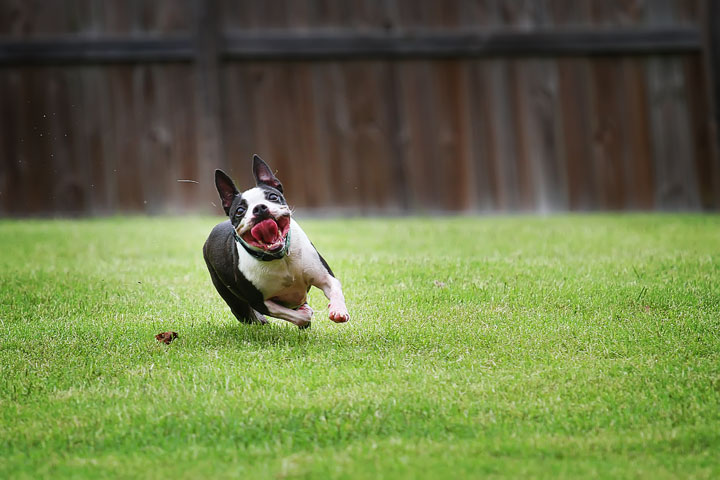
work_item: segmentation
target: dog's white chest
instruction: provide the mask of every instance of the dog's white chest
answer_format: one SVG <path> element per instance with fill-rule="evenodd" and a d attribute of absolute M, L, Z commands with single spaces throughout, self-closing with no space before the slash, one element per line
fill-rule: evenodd
<path fill-rule="evenodd" d="M 278 298 L 290 304 L 299 303 L 304 303 L 307 291 L 314 278 L 322 274 L 319 257 L 302 230 L 296 222 L 292 219 L 289 255 L 281 259 L 270 261 L 261 261 L 251 256 L 241 245 L 237 244 L 239 262 L 238 267 L 243 275 L 263 294 L 264 299 Z"/>

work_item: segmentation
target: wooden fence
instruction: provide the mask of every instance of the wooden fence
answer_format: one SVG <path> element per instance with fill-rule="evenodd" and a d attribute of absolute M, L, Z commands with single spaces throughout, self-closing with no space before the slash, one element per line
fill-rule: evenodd
<path fill-rule="evenodd" d="M 222 167 L 244 187 L 250 185 L 250 155 L 257 152 L 277 170 L 292 204 L 300 208 L 365 212 L 612 210 L 716 210 L 720 208 L 720 163 L 717 156 L 718 70 L 720 63 L 720 7 L 713 0 L 345 0 L 158 0 L 0 0 L 0 216 L 218 211 L 212 169 Z"/>

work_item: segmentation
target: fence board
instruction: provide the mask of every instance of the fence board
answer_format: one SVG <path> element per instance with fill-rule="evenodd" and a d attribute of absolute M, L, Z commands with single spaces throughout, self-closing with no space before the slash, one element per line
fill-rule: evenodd
<path fill-rule="evenodd" d="M 258 139 L 257 123 L 254 119 L 254 109 L 253 94 L 259 74 L 251 67 L 241 64 L 231 64 L 223 67 L 222 82 L 223 91 L 222 96 L 225 100 L 222 106 L 223 144 L 224 149 L 225 169 L 230 176 L 238 182 L 238 186 L 250 184 L 251 179 L 249 163 L 253 153 L 261 153 L 255 139 Z M 213 171 L 198 171 L 197 181 L 208 182 L 214 187 Z"/>
<path fill-rule="evenodd" d="M 555 62 L 545 60 L 526 61 L 520 68 L 520 89 L 522 112 L 519 119 L 522 123 L 522 133 L 525 137 L 524 143 L 527 147 L 528 166 L 533 182 L 534 199 L 533 204 L 542 211 L 566 210 L 568 206 L 567 197 L 567 180 L 565 176 L 566 169 L 558 150 L 559 124 L 557 102 L 557 74 Z"/>
<path fill-rule="evenodd" d="M 468 152 L 468 184 L 469 196 L 468 201 L 471 208 L 480 211 L 491 211 L 496 209 L 497 200 L 495 158 L 495 148 L 490 125 L 492 112 L 489 106 L 490 92 L 488 77 L 483 63 L 476 62 L 468 62 L 463 73 L 467 98 L 460 121 L 465 123 L 467 129 L 465 147 Z"/>
<path fill-rule="evenodd" d="M 510 75 L 508 61 L 494 61 L 488 63 L 488 73 L 490 77 L 490 94 L 492 115 L 490 137 L 494 139 L 495 151 L 494 161 L 496 165 L 498 199 L 497 206 L 501 211 L 521 209 L 518 175 L 518 144 L 515 139 L 516 131 L 512 101 L 512 92 L 510 86 Z"/>
<path fill-rule="evenodd" d="M 694 152 L 691 143 L 687 100 L 684 92 L 685 79 L 680 58 L 653 56 L 648 61 L 647 69 L 652 127 L 655 134 L 653 138 L 653 149 L 656 162 L 656 201 L 659 206 L 668 209 L 695 209 L 701 205 L 697 188 L 697 176 L 695 170 Z M 655 23 L 670 23 L 674 21 L 676 13 L 672 0 L 657 0 L 648 12 L 648 21 Z"/>
<path fill-rule="evenodd" d="M 335 117 L 345 109 L 344 99 L 339 98 L 339 86 L 334 86 L 338 78 L 337 65 L 323 64 L 314 66 L 313 90 L 314 100 L 318 126 L 316 134 L 319 159 L 318 166 L 319 170 L 315 172 L 316 178 L 315 185 L 323 191 L 324 206 L 341 206 L 343 189 L 341 173 L 339 167 L 348 146 L 340 136 L 340 118 Z"/>
<path fill-rule="evenodd" d="M 469 100 L 466 70 L 469 65 L 458 61 L 448 61 L 437 64 L 435 75 L 437 102 L 435 107 L 439 127 L 435 135 L 438 143 L 438 155 L 434 160 L 442 165 L 441 173 L 443 195 L 446 200 L 442 208 L 450 210 L 467 210 L 473 207 L 473 171 L 469 137 L 467 105 Z"/>
<path fill-rule="evenodd" d="M 51 193 L 54 206 L 57 211 L 67 214 L 78 214 L 83 212 L 81 187 L 76 176 L 77 169 L 74 168 L 70 145 L 68 139 L 64 134 L 66 130 L 64 126 L 68 115 L 63 101 L 68 98 L 67 81 L 70 73 L 54 69 L 52 75 L 47 78 L 48 108 L 46 115 L 48 127 L 47 132 L 50 145 L 49 166 L 52 170 L 53 178 Z"/>
<path fill-rule="evenodd" d="M 602 208 L 614 210 L 622 208 L 626 199 L 626 192 L 622 179 L 623 163 L 628 160 L 624 149 L 625 135 L 621 126 L 623 111 L 621 100 L 624 85 L 618 62 L 613 59 L 600 59 L 594 63 L 593 70 L 594 150 L 594 177 L 596 181 L 596 190 L 599 195 L 597 200 Z"/>
<path fill-rule="evenodd" d="M 654 206 L 654 195 L 653 182 L 654 174 L 650 138 L 645 70 L 643 60 L 624 58 L 621 62 L 621 74 L 626 88 L 621 102 L 624 107 L 623 124 L 624 138 L 627 152 L 623 164 L 622 176 L 626 198 L 623 208 L 647 210 Z"/>
<path fill-rule="evenodd" d="M 0 130 L 6 134 L 0 136 L 0 152 L 5 152 L 6 158 L 0 171 L 0 215 L 7 215 L 13 212 L 12 199 L 16 198 L 15 185 L 15 178 L 17 178 L 17 163 L 19 159 L 17 145 L 20 134 L 18 122 L 19 115 L 17 111 L 17 96 L 9 94 L 14 93 L 17 74 L 16 72 L 0 72 L 0 91 L 7 93 L 0 96 Z"/>
<path fill-rule="evenodd" d="M 707 97 L 705 102 L 710 112 L 710 122 L 711 144 L 709 148 L 711 154 L 709 159 L 710 165 L 710 171 L 701 173 L 705 175 L 710 175 L 712 179 L 714 203 L 715 209 L 720 208 L 720 3 L 710 0 L 705 0 L 701 3 L 700 13 L 703 42 L 703 59 L 704 75 L 707 87 L 703 92 Z"/>
<path fill-rule="evenodd" d="M 560 59 L 558 63 L 558 75 L 559 91 L 564 92 L 560 97 L 561 128 L 563 141 L 560 147 L 566 168 L 568 206 L 569 210 L 588 210 L 597 205 L 598 192 L 593 158 L 592 107 L 590 83 L 590 67 L 588 61 L 581 59 Z"/>

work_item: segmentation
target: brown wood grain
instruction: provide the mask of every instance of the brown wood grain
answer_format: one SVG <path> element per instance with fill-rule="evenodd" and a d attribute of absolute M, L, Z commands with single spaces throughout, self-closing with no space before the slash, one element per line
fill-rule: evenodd
<path fill-rule="evenodd" d="M 709 134 L 711 138 L 709 148 L 709 156 L 707 160 L 710 165 L 709 171 L 702 172 L 702 175 L 709 175 L 712 179 L 714 203 L 716 207 L 720 206 L 720 14 L 720 4 L 710 0 L 700 0 L 699 20 L 703 41 L 702 64 L 702 75 L 705 87 L 701 94 L 704 98 L 704 102 L 709 112 Z"/>
<path fill-rule="evenodd" d="M 401 96 L 401 128 L 406 150 L 404 156 L 407 161 L 406 169 L 408 173 L 410 189 L 413 193 L 413 200 L 417 207 L 426 211 L 436 209 L 447 202 L 447 190 L 442 183 L 438 184 L 438 179 L 444 178 L 444 169 L 449 166 L 438 161 L 439 152 L 438 133 L 438 121 L 435 109 L 436 98 L 433 93 L 432 63 L 424 61 L 403 63 L 400 72 L 400 80 L 404 86 Z"/>
<path fill-rule="evenodd" d="M 512 74 L 508 62 L 503 60 L 488 62 L 488 69 L 490 93 L 490 106 L 492 117 L 489 123 L 490 128 L 489 137 L 494 139 L 495 162 L 497 175 L 497 206 L 500 211 L 518 210 L 522 208 L 520 183 L 518 170 L 520 145 L 516 140 L 517 130 L 515 123 L 516 112 L 513 108 L 513 99 L 510 79 Z"/>
<path fill-rule="evenodd" d="M 312 185 L 319 203 L 324 209 L 337 205 L 341 192 L 335 187 L 337 180 L 335 172 L 333 159 L 337 156 L 339 151 L 338 144 L 333 140 L 334 136 L 331 129 L 334 124 L 333 119 L 333 99 L 329 94 L 331 71 L 331 66 L 327 64 L 315 64 L 312 68 L 312 95 L 313 103 L 312 108 L 316 129 L 314 133 L 315 143 L 314 151 L 316 156 L 313 160 L 314 169 Z"/>
<path fill-rule="evenodd" d="M 393 154 L 392 135 L 388 130 L 388 116 L 387 105 L 383 100 L 384 95 L 383 82 L 387 81 L 387 70 L 379 62 L 359 62 L 349 65 L 346 71 L 348 113 L 351 136 L 351 150 L 354 158 L 356 185 L 353 185 L 353 194 L 365 212 L 376 211 L 386 205 L 391 205 L 393 201 L 393 185 L 391 164 L 389 160 Z"/>
<path fill-rule="evenodd" d="M 0 76 L 0 87 L 5 94 L 0 96 L 0 154 L 2 158 L 2 168 L 0 168 L 0 213 L 7 215 L 24 211 L 19 204 L 18 181 L 19 144 L 22 140 L 22 131 L 20 121 L 20 109 L 23 108 L 21 99 L 17 94 L 20 79 L 19 73 L 14 71 L 1 71 Z"/>
<path fill-rule="evenodd" d="M 522 124 L 522 129 L 527 147 L 526 156 L 535 194 L 532 204 L 541 211 L 564 210 L 568 209 L 568 199 L 566 169 L 563 158 L 559 151 L 560 123 L 558 103 L 558 85 L 556 63 L 551 60 L 527 60 L 520 67 L 520 103 L 522 112 L 519 117 Z"/>
<path fill-rule="evenodd" d="M 591 77 L 593 153 L 593 176 L 597 193 L 596 208 L 615 210 L 623 209 L 628 203 L 628 193 L 623 174 L 630 155 L 626 145 L 628 133 L 625 129 L 625 106 L 623 102 L 626 91 L 619 58 L 603 57 L 594 60 L 591 70 Z M 592 2 L 590 10 L 590 16 L 593 24 L 606 26 L 611 25 L 633 25 L 645 17 L 645 6 L 642 1 L 626 5 L 616 1 L 608 2 Z"/>
<path fill-rule="evenodd" d="M 164 191 L 164 177 L 158 177 L 151 160 L 152 156 L 149 146 L 153 132 L 154 108 L 158 91 L 160 87 L 153 75 L 153 67 L 136 67 L 115 66 L 102 72 L 107 76 L 99 86 L 101 98 L 101 113 L 103 148 L 100 166 L 107 195 L 106 199 L 109 210 L 123 212 L 153 212 Z"/>
<path fill-rule="evenodd" d="M 439 187 L 444 199 L 443 209 L 454 210 L 468 210 L 472 207 L 473 174 L 472 170 L 467 110 L 468 100 L 467 65 L 460 61 L 439 62 L 435 69 L 435 94 L 438 98 L 435 107 L 437 119 L 436 141 L 438 145 L 436 158 L 432 160 L 442 165 Z"/>
<path fill-rule="evenodd" d="M 484 62 L 475 61 L 470 63 L 467 74 L 468 94 L 467 118 L 469 143 L 468 148 L 472 162 L 470 166 L 472 186 L 471 191 L 471 201 L 475 210 L 484 211 L 493 211 L 497 209 L 499 204 L 497 161 L 496 156 L 496 138 L 493 134 L 493 111 L 491 105 L 492 91 L 490 85 L 490 77 L 489 70 Z"/>
<path fill-rule="evenodd" d="M 406 155 L 404 144 L 399 107 L 400 92 L 402 87 L 399 81 L 398 67 L 396 63 L 385 63 L 385 81 L 382 96 L 379 100 L 386 106 L 387 119 L 386 130 L 388 137 L 388 143 L 389 153 L 387 159 L 378 159 L 387 163 L 389 179 L 393 200 L 389 207 L 395 211 L 408 212 L 410 207 L 410 200 L 407 168 L 410 168 Z"/>
<path fill-rule="evenodd" d="M 258 76 L 252 67 L 242 64 L 231 64 L 223 67 L 222 96 L 222 116 L 224 156 L 223 164 L 213 167 L 223 169 L 236 181 L 238 188 L 245 189 L 252 185 L 251 164 L 252 155 L 256 153 L 263 155 L 257 143 L 257 123 L 254 117 L 254 99 L 255 84 L 258 80 Z M 218 203 L 214 185 L 214 174 L 212 168 L 208 170 L 198 171 L 198 181 L 211 183 L 213 194 L 202 202 L 212 203 L 216 205 L 212 211 L 216 212 L 221 210 Z"/>
<path fill-rule="evenodd" d="M 652 130 L 653 154 L 655 161 L 655 188 L 657 205 L 662 209 L 681 210 L 697 208 L 700 201 L 697 185 L 698 181 L 694 157 L 695 153 L 691 143 L 687 102 L 684 91 L 684 73 L 679 59 L 653 58 L 648 61 L 648 70 L 651 126 Z"/>
<path fill-rule="evenodd" d="M 596 181 L 593 148 L 593 136 L 591 120 L 592 105 L 590 83 L 590 62 L 585 59 L 560 59 L 558 63 L 558 87 L 560 92 L 560 114 L 562 118 L 562 141 L 560 149 L 566 168 L 568 195 L 568 209 L 573 210 L 589 210 L 597 207 L 597 201 L 599 194 Z"/>
<path fill-rule="evenodd" d="M 706 78 L 702 70 L 702 59 L 697 56 L 683 60 L 686 93 L 688 104 L 690 124 L 690 132 L 694 150 L 695 168 L 698 173 L 698 190 L 701 207 L 706 210 L 717 208 L 715 192 L 717 181 L 713 174 L 713 152 L 712 115 L 709 102 L 707 102 L 704 93 L 707 89 Z M 705 175 L 701 172 L 710 172 Z"/>
<path fill-rule="evenodd" d="M 671 56 L 651 56 L 647 61 L 648 92 L 653 152 L 655 163 L 655 187 L 656 205 L 660 208 L 672 210 L 694 209 L 700 207 L 700 195 L 698 191 L 698 174 L 696 170 L 695 153 L 690 132 L 690 118 L 685 87 L 686 82 L 682 59 Z M 671 22 L 676 21 L 677 12 L 673 0 L 657 0 L 647 12 L 648 23 Z"/>
<path fill-rule="evenodd" d="M 687 33 L 705 23 L 700 0 L 608 1 L 528 0 L 417 0 L 299 1 L 160 0 L 156 2 L 73 0 L 30 2 L 7 0 L 0 5 L 0 35 L 15 39 L 74 34 L 92 38 L 187 38 L 196 53 L 169 61 L 158 58 L 109 63 L 9 65 L 0 71 L 0 129 L 0 215 L 147 212 L 218 211 L 212 170 L 223 167 L 244 189 L 251 184 L 250 157 L 258 152 L 277 170 L 292 203 L 300 208 L 351 210 L 365 213 L 450 211 L 710 209 L 720 209 L 720 179 L 708 68 L 697 48 L 656 56 L 638 50 L 632 55 L 579 53 L 571 56 L 475 56 L 457 49 L 453 55 L 399 59 L 390 51 L 365 50 L 351 59 L 338 55 L 311 59 L 259 61 L 225 51 L 223 34 L 282 32 L 304 35 L 322 30 L 337 32 L 369 32 L 366 43 L 388 34 L 421 35 L 429 32 L 607 32 L 609 28 L 683 27 Z"/>
<path fill-rule="evenodd" d="M 76 162 L 72 154 L 72 141 L 74 137 L 67 137 L 67 124 L 69 120 L 69 106 L 66 102 L 69 97 L 68 80 L 73 80 L 73 72 L 66 72 L 61 69 L 53 69 L 52 74 L 47 76 L 48 104 L 48 133 L 50 144 L 50 163 L 53 174 L 52 194 L 57 211 L 63 214 L 79 215 L 85 211 L 84 196 L 84 190 L 78 173 L 81 168 Z"/>
<path fill-rule="evenodd" d="M 595 61 L 592 68 L 593 126 L 593 142 L 594 176 L 598 195 L 597 202 L 598 208 L 616 210 L 623 208 L 626 201 L 626 193 L 622 175 L 624 162 L 628 160 L 625 148 L 625 133 L 622 128 L 623 116 L 623 106 L 621 100 L 624 87 L 618 60 L 610 58 L 603 58 Z"/>
<path fill-rule="evenodd" d="M 47 116 L 49 109 L 47 86 L 48 77 L 53 74 L 52 70 L 45 67 L 25 68 L 21 77 L 20 93 L 21 109 L 24 114 L 21 120 L 24 132 L 20 147 L 19 163 L 18 167 L 19 175 L 19 197 L 21 201 L 21 205 L 25 206 L 32 215 L 41 215 L 48 211 L 55 211 L 59 204 L 53 194 L 52 149 L 52 140 L 50 128 L 50 121 Z"/>
<path fill-rule="evenodd" d="M 627 153 L 622 172 L 624 187 L 627 197 L 624 208 L 636 210 L 646 210 L 654 208 L 654 190 L 653 179 L 655 175 L 651 148 L 647 98 L 647 83 L 643 61 L 635 58 L 626 58 L 621 60 L 621 67 L 625 88 L 622 103 L 625 112 L 622 117 L 625 142 Z"/>
<path fill-rule="evenodd" d="M 347 89 L 348 73 L 343 65 L 334 63 L 316 63 L 312 65 L 312 81 L 311 85 L 312 105 L 313 120 L 316 126 L 316 131 L 312 137 L 316 158 L 310 160 L 313 179 L 307 187 L 315 191 L 311 194 L 323 208 L 332 210 L 354 206 L 359 207 L 358 192 L 355 188 L 353 172 L 355 160 L 353 154 Z M 308 28 L 323 28 L 345 24 L 351 17 L 349 2 L 315 1 L 309 0 L 305 9 L 309 19 L 303 24 Z"/>

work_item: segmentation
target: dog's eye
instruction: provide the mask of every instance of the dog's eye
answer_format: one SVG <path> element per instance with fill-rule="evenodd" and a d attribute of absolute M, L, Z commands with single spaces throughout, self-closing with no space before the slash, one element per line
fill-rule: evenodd
<path fill-rule="evenodd" d="M 239 207 L 235 214 L 238 217 L 242 216 L 245 214 L 246 210 L 246 208 L 241 206 L 242 207 Z"/>
<path fill-rule="evenodd" d="M 277 194 L 273 193 L 270 193 L 267 198 L 269 201 L 273 202 L 277 202 L 281 199 L 280 198 Z"/>

